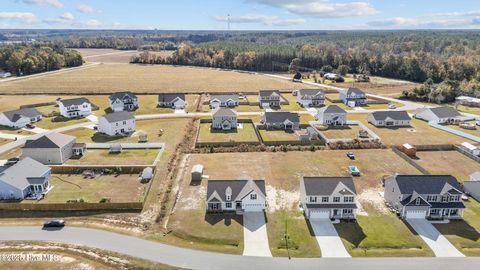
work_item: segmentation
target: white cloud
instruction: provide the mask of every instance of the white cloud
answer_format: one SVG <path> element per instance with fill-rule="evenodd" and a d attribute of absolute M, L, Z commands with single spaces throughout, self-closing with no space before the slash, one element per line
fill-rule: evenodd
<path fill-rule="evenodd" d="M 480 16 L 480 11 L 468 11 L 466 12 L 453 12 L 439 13 L 427 14 L 424 16 L 433 17 L 463 17 Z"/>
<path fill-rule="evenodd" d="M 286 26 L 297 25 L 305 23 L 305 19 L 281 19 L 277 16 L 273 16 L 258 14 L 246 14 L 244 15 L 234 16 L 230 16 L 230 22 L 235 23 L 260 23 L 269 26 Z M 212 18 L 217 21 L 224 22 L 228 22 L 228 16 L 213 16 Z"/>
<path fill-rule="evenodd" d="M 46 23 L 49 24 L 70 24 L 74 23 L 75 18 L 73 14 L 69 12 L 67 12 L 57 17 L 59 18 L 50 19 L 46 19 L 42 21 Z"/>
<path fill-rule="evenodd" d="M 472 19 L 473 18 L 459 19 L 434 19 L 427 17 L 417 17 L 413 18 L 401 17 L 395 17 L 397 18 L 392 18 L 368 22 L 367 25 L 373 28 L 388 29 L 426 29 L 457 28 L 471 28 L 480 25 L 480 18 L 476 17 Z"/>
<path fill-rule="evenodd" d="M 59 16 L 59 18 L 67 21 L 71 21 L 75 19 L 74 15 L 72 13 L 68 12 L 65 13 Z"/>
<path fill-rule="evenodd" d="M 0 20 L 10 20 L 28 24 L 32 24 L 36 22 L 37 21 L 37 17 L 32 13 L 28 12 L 0 12 Z"/>
<path fill-rule="evenodd" d="M 307 15 L 315 17 L 327 18 L 340 17 L 369 16 L 379 12 L 368 2 L 363 1 L 353 2 L 332 3 L 330 0 L 245 0 L 248 2 L 255 2 L 267 5 L 285 9 L 291 13 L 301 15 Z"/>
<path fill-rule="evenodd" d="M 88 5 L 83 4 L 78 6 L 77 7 L 76 11 L 83 13 L 93 13 L 94 11 L 93 7 L 92 7 Z"/>
<path fill-rule="evenodd" d="M 46 5 L 51 6 L 57 8 L 62 8 L 63 6 L 63 4 L 58 0 L 24 0 L 22 1 L 26 4 L 37 5 Z"/>
<path fill-rule="evenodd" d="M 83 28 L 97 28 L 101 26 L 102 26 L 102 24 L 99 20 L 93 19 L 77 23 L 77 26 L 79 26 Z"/>

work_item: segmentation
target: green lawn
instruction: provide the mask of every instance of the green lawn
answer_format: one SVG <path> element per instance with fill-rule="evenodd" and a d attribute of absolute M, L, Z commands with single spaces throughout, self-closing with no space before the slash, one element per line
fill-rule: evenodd
<path fill-rule="evenodd" d="M 267 214 L 267 229 L 270 247 L 273 256 L 278 256 L 285 257 L 289 255 L 292 257 L 319 257 L 321 252 L 314 236 L 310 233 L 309 226 L 301 211 L 288 210 L 280 210 Z M 285 231 L 287 231 L 288 238 L 288 252 L 287 249 L 287 243 L 285 240 Z"/>
<path fill-rule="evenodd" d="M 453 245 L 467 256 L 480 256 L 480 203 L 471 198 L 470 197 L 469 201 L 465 201 L 466 208 L 464 211 L 464 221 L 452 221 L 447 224 L 435 224 L 435 227 L 443 234 L 444 234 Z"/>
<path fill-rule="evenodd" d="M 294 132 L 289 132 L 282 130 L 270 130 L 260 129 L 259 132 L 264 142 L 265 141 L 297 141 L 298 139 Z"/>
<path fill-rule="evenodd" d="M 355 257 L 361 257 L 365 256 L 374 257 L 397 257 L 412 256 L 433 256 L 433 253 L 421 239 L 421 238 L 413 233 L 406 224 L 393 214 L 389 214 L 379 213 L 371 208 L 374 207 L 368 207 L 368 216 L 357 216 L 357 223 L 352 222 L 348 223 L 344 222 L 335 225 L 337 231 L 342 239 L 345 246 L 351 255 Z"/>
<path fill-rule="evenodd" d="M 198 139 L 198 142 L 227 142 L 231 141 L 242 142 L 257 142 L 258 140 L 257 136 L 256 136 L 253 124 L 249 123 L 240 123 L 244 126 L 242 128 L 238 128 L 235 130 L 226 131 L 216 130 L 210 130 L 211 123 L 200 123 L 200 131 Z"/>
<path fill-rule="evenodd" d="M 89 149 L 84 156 L 79 159 L 71 159 L 67 161 L 67 164 L 96 165 L 128 165 L 132 164 L 137 165 L 148 165 L 152 164 L 159 152 L 159 149 L 140 149 L 124 150 L 120 153 L 114 154 L 110 154 L 108 150 L 97 150 Z"/>

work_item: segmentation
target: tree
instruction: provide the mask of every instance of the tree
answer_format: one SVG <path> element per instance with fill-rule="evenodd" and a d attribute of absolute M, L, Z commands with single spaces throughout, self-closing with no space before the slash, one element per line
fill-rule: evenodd
<path fill-rule="evenodd" d="M 293 58 L 289 66 L 289 72 L 291 73 L 295 73 L 299 71 L 299 68 L 301 63 L 301 59 L 299 58 Z"/>
<path fill-rule="evenodd" d="M 337 73 L 341 75 L 341 76 L 345 76 L 347 75 L 349 71 L 349 67 L 346 65 L 340 65 L 337 69 Z"/>

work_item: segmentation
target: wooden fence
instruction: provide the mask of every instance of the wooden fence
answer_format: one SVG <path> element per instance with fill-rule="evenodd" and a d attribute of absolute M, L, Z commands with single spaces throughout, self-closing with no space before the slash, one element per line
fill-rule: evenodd
<path fill-rule="evenodd" d="M 426 175 L 430 175 L 431 173 L 427 170 L 421 166 L 412 159 L 407 155 L 400 150 L 397 146 L 392 146 L 392 151 L 396 154 L 401 158 L 408 162 L 411 165 L 421 172 Z"/>
<path fill-rule="evenodd" d="M 141 202 L 110 203 L 28 203 L 8 202 L 0 203 L 0 211 L 106 211 L 104 210 L 113 211 L 141 211 L 143 208 L 143 203 Z"/>

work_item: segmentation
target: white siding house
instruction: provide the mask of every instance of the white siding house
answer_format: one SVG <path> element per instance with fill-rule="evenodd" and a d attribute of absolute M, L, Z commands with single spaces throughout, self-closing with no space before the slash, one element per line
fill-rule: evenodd
<path fill-rule="evenodd" d="M 315 115 L 316 120 L 322 124 L 323 125 L 330 126 L 341 126 L 346 125 L 347 121 L 347 112 L 336 105 L 329 105 L 331 106 L 324 107 L 318 110 L 316 116 Z"/>
<path fill-rule="evenodd" d="M 185 95 L 183 94 L 159 94 L 158 99 L 158 106 L 160 107 L 164 107 L 171 108 L 179 110 L 185 108 L 186 102 Z"/>
<path fill-rule="evenodd" d="M 124 112 L 118 112 L 112 113 L 99 117 L 98 122 L 97 130 L 101 133 L 106 134 L 110 136 L 119 136 L 117 135 L 125 136 L 130 134 L 135 131 L 135 117 L 131 113 L 123 111 Z"/>
<path fill-rule="evenodd" d="M 378 127 L 393 127 L 410 126 L 411 119 L 409 115 L 406 111 L 376 111 L 368 114 L 368 122 Z"/>
<path fill-rule="evenodd" d="M 91 104 L 88 99 L 84 98 L 78 98 L 74 99 L 61 99 L 56 101 L 59 106 L 60 113 L 63 117 L 68 118 L 80 118 L 85 117 L 91 114 L 92 112 Z"/>
<path fill-rule="evenodd" d="M 34 108 L 25 108 L 17 110 L 9 111 L 0 113 L 0 125 L 5 126 L 16 129 L 24 128 L 28 124 L 34 123 L 39 121 L 42 119 L 42 115 L 39 111 Z"/>
<path fill-rule="evenodd" d="M 414 113 L 415 118 L 421 119 L 429 122 L 431 121 L 437 123 L 441 123 L 456 122 L 460 121 L 464 118 L 463 117 L 456 109 L 449 107 L 438 107 L 434 108 L 423 108 L 418 110 Z"/>
<path fill-rule="evenodd" d="M 297 91 L 297 95 L 296 97 L 298 105 L 299 103 L 302 107 L 306 108 L 311 107 L 320 107 L 324 105 L 325 101 L 325 95 L 323 91 L 318 89 L 302 89 Z"/>

